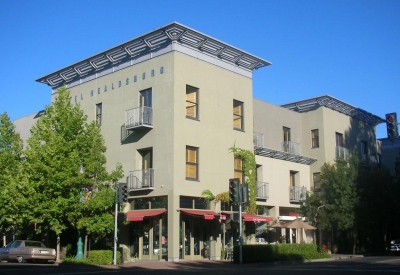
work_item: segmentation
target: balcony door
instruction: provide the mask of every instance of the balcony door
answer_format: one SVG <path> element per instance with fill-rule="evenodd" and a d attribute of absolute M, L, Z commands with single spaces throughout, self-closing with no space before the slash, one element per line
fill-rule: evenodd
<path fill-rule="evenodd" d="M 142 186 L 145 187 L 149 187 L 149 186 L 151 182 L 151 170 L 149 169 L 153 168 L 152 165 L 152 148 L 147 149 L 141 150 L 139 152 L 142 158 Z"/>
<path fill-rule="evenodd" d="M 152 117 L 152 89 L 150 88 L 139 92 L 141 93 L 140 94 L 140 102 L 141 116 L 141 120 L 142 124 L 151 124 L 152 120 L 151 115 Z"/>

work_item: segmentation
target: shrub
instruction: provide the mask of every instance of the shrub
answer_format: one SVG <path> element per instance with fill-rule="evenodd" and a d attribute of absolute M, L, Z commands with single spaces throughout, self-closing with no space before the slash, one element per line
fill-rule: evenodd
<path fill-rule="evenodd" d="M 302 260 L 317 259 L 330 258 L 330 255 L 326 253 L 318 253 L 316 244 L 276 244 L 272 245 L 242 245 L 242 259 L 243 263 L 253 263 L 268 262 L 281 261 Z M 235 264 L 239 262 L 239 246 L 235 246 L 233 255 Z"/>
<path fill-rule="evenodd" d="M 88 258 L 85 258 L 78 260 L 72 257 L 64 259 L 63 263 L 77 264 L 81 264 L 102 265 L 112 265 L 113 263 L 113 251 L 111 250 L 91 250 L 89 254 Z M 117 264 L 121 264 L 121 254 L 118 250 L 117 252 L 116 259 L 117 260 Z"/>

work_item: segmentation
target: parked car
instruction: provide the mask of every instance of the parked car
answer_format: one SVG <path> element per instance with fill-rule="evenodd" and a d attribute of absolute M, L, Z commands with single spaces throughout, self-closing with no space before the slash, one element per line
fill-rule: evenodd
<path fill-rule="evenodd" d="M 51 248 L 47 248 L 43 243 L 39 241 L 25 240 L 17 240 L 10 243 L 5 246 L 5 247 L 0 249 L 0 260 L 12 261 L 16 261 L 21 263 L 27 261 L 37 262 L 41 262 L 56 261 L 56 253 L 55 249 Z"/>
<path fill-rule="evenodd" d="M 391 243 L 390 251 L 394 253 L 399 253 L 400 251 L 400 239 L 396 239 L 398 240 L 392 240 Z"/>

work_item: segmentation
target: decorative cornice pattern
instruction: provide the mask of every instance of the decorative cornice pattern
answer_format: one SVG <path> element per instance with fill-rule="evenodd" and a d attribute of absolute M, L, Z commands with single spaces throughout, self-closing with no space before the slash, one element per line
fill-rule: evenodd
<path fill-rule="evenodd" d="M 311 111 L 323 106 L 344 114 L 374 126 L 385 122 L 385 120 L 377 116 L 357 107 L 351 105 L 335 98 L 329 95 L 325 95 L 313 98 L 290 103 L 282 105 L 280 106 L 291 110 L 300 113 Z"/>
<path fill-rule="evenodd" d="M 128 61 L 150 53 L 173 43 L 177 43 L 213 57 L 246 70 L 252 71 L 265 66 L 271 65 L 271 63 L 220 41 L 176 22 L 167 25 L 112 48 L 71 65 L 37 79 L 36 81 L 55 87 L 63 85 L 105 69 L 112 67 L 119 63 Z"/>

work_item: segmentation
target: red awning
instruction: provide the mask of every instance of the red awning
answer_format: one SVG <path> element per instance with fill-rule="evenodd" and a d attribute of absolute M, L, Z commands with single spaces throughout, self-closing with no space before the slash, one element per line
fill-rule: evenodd
<path fill-rule="evenodd" d="M 273 221 L 273 218 L 271 217 L 269 217 L 258 215 L 243 213 L 242 212 L 242 217 L 245 222 L 269 222 Z"/>
<path fill-rule="evenodd" d="M 164 209 L 149 209 L 147 210 L 137 210 L 129 211 L 126 213 L 127 217 L 127 221 L 143 221 L 144 217 L 150 217 L 157 216 L 166 212 L 168 210 Z"/>
<path fill-rule="evenodd" d="M 226 220 L 226 216 L 224 215 L 222 215 L 213 211 L 207 210 L 203 210 L 185 209 L 180 209 L 180 212 L 190 215 L 197 216 L 204 216 L 204 219 L 207 220 L 213 220 L 215 219 Z"/>

